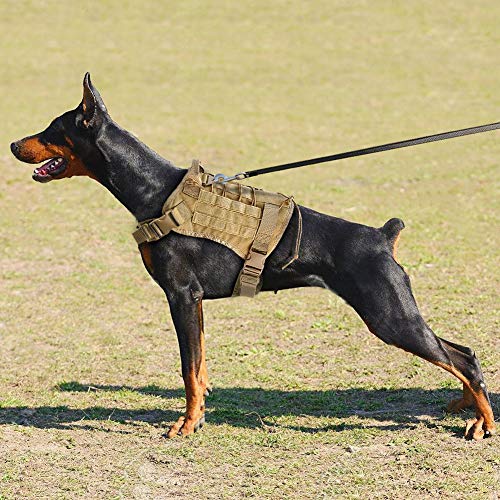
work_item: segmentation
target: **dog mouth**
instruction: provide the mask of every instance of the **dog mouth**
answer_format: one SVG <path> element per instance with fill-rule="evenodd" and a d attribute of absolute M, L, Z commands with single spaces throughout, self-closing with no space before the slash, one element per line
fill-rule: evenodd
<path fill-rule="evenodd" d="M 51 159 L 40 167 L 36 168 L 33 172 L 32 178 L 36 181 L 41 183 L 45 183 L 51 181 L 55 176 L 59 175 L 65 171 L 68 164 L 67 160 L 61 157 L 56 157 Z"/>

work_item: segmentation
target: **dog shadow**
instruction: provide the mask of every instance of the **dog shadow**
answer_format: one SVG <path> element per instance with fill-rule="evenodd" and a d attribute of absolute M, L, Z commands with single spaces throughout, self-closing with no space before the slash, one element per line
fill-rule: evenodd
<path fill-rule="evenodd" d="M 349 430 L 359 428 L 372 428 L 394 430 L 419 426 L 435 427 L 441 426 L 461 437 L 464 427 L 455 425 L 452 419 L 447 420 L 444 409 L 451 399 L 460 397 L 460 392 L 447 389 L 428 390 L 419 388 L 391 389 L 373 389 L 355 388 L 318 391 L 296 390 L 289 391 L 254 388 L 229 387 L 216 389 L 207 399 L 208 419 L 211 425 L 222 425 L 269 430 L 284 428 L 309 433 Z M 71 393 L 88 392 L 117 392 L 130 391 L 147 396 L 154 396 L 171 401 L 176 410 L 151 409 L 147 408 L 128 410 L 123 408 L 106 406 L 94 406 L 83 408 L 72 408 L 66 405 L 33 407 L 25 406 L 0 407 L 0 425 L 14 424 L 45 429 L 79 429 L 96 430 L 95 421 L 107 421 L 136 426 L 147 424 L 152 426 L 164 428 L 179 417 L 182 411 L 178 400 L 184 397 L 184 391 L 180 389 L 167 389 L 156 386 L 133 387 L 122 385 L 97 385 L 74 382 L 64 382 L 55 387 L 58 391 Z M 500 394 L 490 394 L 494 409 L 499 406 Z M 297 417 L 302 424 L 292 423 L 279 417 Z M 336 418 L 341 422 L 324 424 L 324 418 Z M 113 430 L 109 432 L 130 433 L 134 430 Z M 356 416 L 354 423 L 341 421 Z"/>

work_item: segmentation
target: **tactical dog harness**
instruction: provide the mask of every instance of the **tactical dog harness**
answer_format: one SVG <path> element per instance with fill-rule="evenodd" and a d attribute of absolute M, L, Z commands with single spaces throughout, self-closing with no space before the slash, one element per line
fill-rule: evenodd
<path fill-rule="evenodd" d="M 290 220 L 296 205 L 292 198 L 278 193 L 269 192 L 234 182 L 218 183 L 211 174 L 205 173 L 198 160 L 193 160 L 192 165 L 182 180 L 163 205 L 161 217 L 141 222 L 133 235 L 138 244 L 156 241 L 168 235 L 171 231 L 188 236 L 210 239 L 228 247 L 245 261 L 236 283 L 233 294 L 252 297 L 258 292 L 265 261 L 278 244 Z M 297 256 L 301 230 L 299 225 L 296 249 L 294 260 Z"/>

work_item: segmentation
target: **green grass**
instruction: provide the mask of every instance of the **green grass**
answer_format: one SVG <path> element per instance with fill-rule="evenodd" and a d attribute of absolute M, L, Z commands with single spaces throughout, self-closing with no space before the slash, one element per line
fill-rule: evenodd
<path fill-rule="evenodd" d="M 186 440 L 163 441 L 160 435 L 183 409 L 184 401 L 176 337 L 162 292 L 147 276 L 131 234 L 135 222 L 110 194 L 88 179 L 74 179 L 41 186 L 30 181 L 30 168 L 15 161 L 8 151 L 9 142 L 42 129 L 52 118 L 80 102 L 82 76 L 88 69 L 115 119 L 175 164 L 186 166 L 198 156 L 211 171 L 233 172 L 498 120 L 500 77 L 498 59 L 500 6 L 494 1 L 476 2 L 260 2 L 90 2 L 79 8 L 73 3 L 6 1 L 0 7 L 2 70 L 0 74 L 1 144 L 0 243 L 0 498 L 301 498 L 495 498 L 499 490 L 500 464 L 497 439 L 470 443 L 461 438 L 464 418 L 442 413 L 449 399 L 458 395 L 459 384 L 445 373 L 375 339 L 343 301 L 320 289 L 296 290 L 205 304 L 209 372 L 216 391 L 208 400 L 207 423 L 202 432 Z M 331 214 L 376 226 L 397 215 L 406 222 L 398 256 L 411 277 L 420 308 L 438 335 L 475 348 L 481 360 L 497 414 L 500 394 L 498 318 L 498 132 L 256 178 L 255 185 L 295 195 L 297 202 Z"/>

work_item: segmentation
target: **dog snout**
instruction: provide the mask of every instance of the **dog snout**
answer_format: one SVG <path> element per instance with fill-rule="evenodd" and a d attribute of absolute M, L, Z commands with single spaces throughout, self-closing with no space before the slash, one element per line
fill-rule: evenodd
<path fill-rule="evenodd" d="M 11 151 L 16 158 L 21 161 L 28 163 L 38 163 L 46 158 L 39 159 L 44 149 L 43 145 L 41 144 L 36 136 L 30 136 L 11 143 L 10 147 Z"/>
<path fill-rule="evenodd" d="M 11 151 L 17 158 L 17 156 L 19 153 L 20 148 L 18 142 L 12 142 L 10 146 Z"/>

